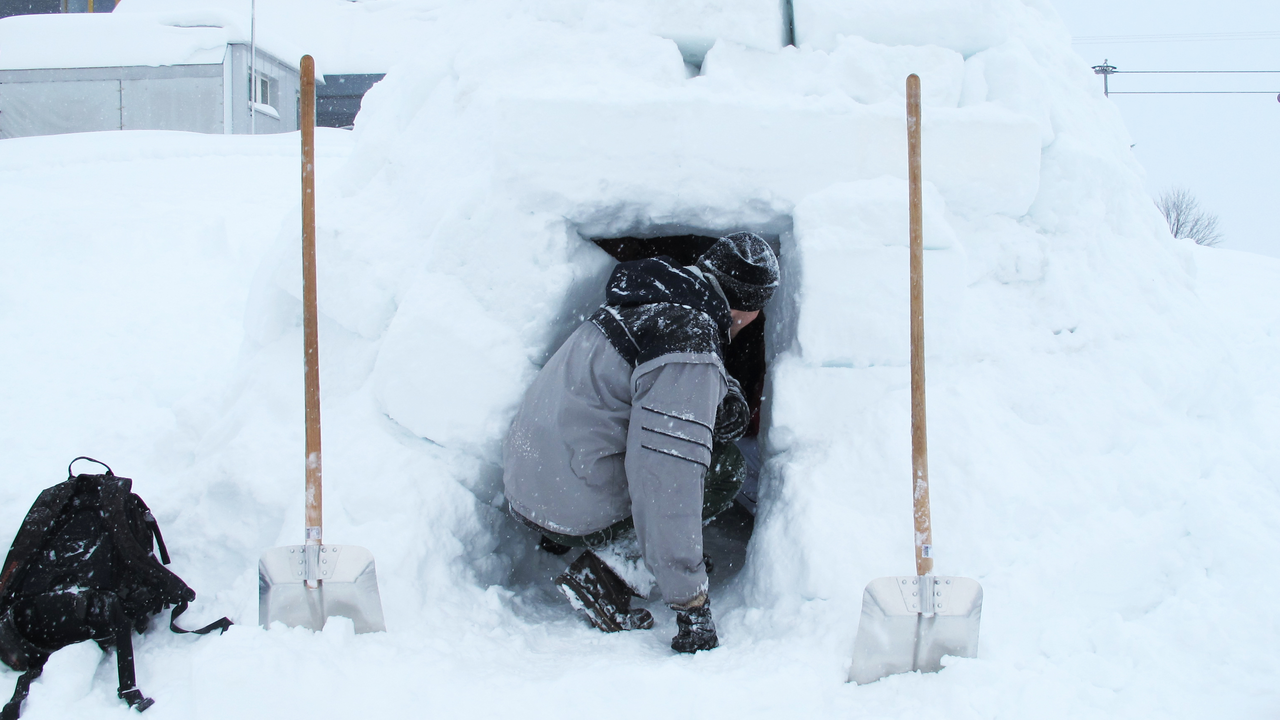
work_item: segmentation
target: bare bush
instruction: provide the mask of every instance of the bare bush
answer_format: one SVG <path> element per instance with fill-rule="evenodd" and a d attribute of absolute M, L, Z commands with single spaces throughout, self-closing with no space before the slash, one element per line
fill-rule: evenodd
<path fill-rule="evenodd" d="M 1223 236 L 1218 230 L 1219 217 L 1200 208 L 1198 202 L 1187 188 L 1174 188 L 1166 189 L 1155 202 L 1165 219 L 1174 238 L 1188 238 L 1200 245 L 1211 247 L 1219 245 L 1223 240 Z"/>

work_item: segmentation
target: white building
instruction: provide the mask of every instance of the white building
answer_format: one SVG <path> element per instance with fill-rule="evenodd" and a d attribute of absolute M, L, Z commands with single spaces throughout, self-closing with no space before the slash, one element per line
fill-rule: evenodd
<path fill-rule="evenodd" d="M 156 129 L 235 134 L 288 132 L 298 129 L 299 72 L 296 64 L 301 55 L 259 38 L 255 49 L 251 49 L 247 21 L 216 13 L 190 14 L 55 14 L 16 16 L 0 19 L 0 138 L 105 130 Z M 252 86 L 249 71 L 252 54 L 254 71 Z M 257 91 L 256 103 L 250 99 L 253 84 Z"/>

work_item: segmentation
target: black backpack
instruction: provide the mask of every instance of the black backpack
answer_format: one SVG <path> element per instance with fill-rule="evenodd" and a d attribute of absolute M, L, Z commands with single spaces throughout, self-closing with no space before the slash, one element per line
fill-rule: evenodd
<path fill-rule="evenodd" d="M 0 712 L 0 720 L 16 720 L 33 680 L 39 677 L 49 656 L 59 648 L 94 639 L 102 648 L 116 647 L 119 683 L 118 695 L 140 713 L 154 703 L 136 688 L 131 633 L 146 631 L 150 618 L 167 606 L 173 606 L 169 627 L 173 632 L 206 634 L 215 629 L 224 631 L 233 623 L 225 617 L 196 631 L 185 631 L 174 624 L 196 595 L 179 577 L 163 566 L 170 560 L 155 518 L 139 496 L 131 492 L 131 479 L 116 476 L 107 465 L 91 458 L 78 457 L 107 467 L 105 475 L 72 475 L 68 466 L 68 480 L 43 490 L 27 514 L 0 571 L 0 661 L 21 673 L 11 700 Z M 152 551 L 158 546 L 160 559 Z"/>

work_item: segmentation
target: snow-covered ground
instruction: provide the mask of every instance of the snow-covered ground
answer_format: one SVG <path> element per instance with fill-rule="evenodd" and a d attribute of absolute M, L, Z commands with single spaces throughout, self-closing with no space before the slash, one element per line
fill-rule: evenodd
<path fill-rule="evenodd" d="M 1048 6 L 1038 2 L 795 2 L 801 48 L 778 48 L 772 1 L 726 25 L 719 3 L 693 3 L 721 39 L 690 78 L 688 19 L 663 24 L 626 3 L 375 2 L 342 11 L 412 20 L 419 47 L 369 93 L 354 132 L 319 132 L 319 268 L 327 542 L 366 545 L 377 559 L 388 633 L 357 636 L 340 620 L 320 632 L 257 627 L 256 557 L 265 549 L 302 540 L 302 399 L 297 135 L 235 137 L 139 132 L 32 138 L 0 142 L 2 440 L 9 478 L 0 484 L 0 536 L 13 533 L 33 498 L 78 454 L 94 455 L 133 480 L 162 523 L 177 572 L 200 593 L 188 623 L 230 615 L 238 624 L 222 637 L 195 638 L 154 631 L 138 641 L 139 686 L 158 701 L 147 717 L 640 717 L 672 712 L 705 717 L 1272 717 L 1280 708 L 1269 558 L 1279 537 L 1280 261 L 1173 241 L 1143 188 L 1124 130 Z M 612 261 L 586 237 L 713 232 L 753 227 L 781 237 L 784 284 L 771 308 L 761 507 L 744 570 L 713 588 L 724 647 L 686 658 L 667 649 L 674 621 L 655 603 L 656 630 L 605 636 L 583 624 L 548 589 L 560 565 L 502 513 L 499 445 L 515 404 L 541 363 L 595 302 Z M 864 584 L 876 576 L 911 572 L 903 82 L 910 71 L 924 77 L 930 463 L 938 572 L 978 578 L 986 591 L 980 655 L 932 675 L 900 675 L 861 687 L 845 683 Z M 121 716 L 112 662 L 86 644 L 55 654 L 26 704 L 26 719 Z"/>

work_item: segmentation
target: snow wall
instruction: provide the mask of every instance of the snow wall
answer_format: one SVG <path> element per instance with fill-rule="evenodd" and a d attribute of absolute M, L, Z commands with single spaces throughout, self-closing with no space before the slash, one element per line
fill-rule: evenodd
<path fill-rule="evenodd" d="M 1240 593 L 1268 596 L 1278 583 L 1257 571 L 1276 532 L 1275 454 L 1262 431 L 1276 414 L 1233 369 L 1242 361 L 1198 296 L 1193 248 L 1170 237 L 1145 192 L 1121 122 L 1048 4 L 1036 0 L 794 1 L 798 47 L 783 47 L 778 3 L 542 2 L 413 3 L 415 45 L 365 97 L 348 160 L 320 185 L 318 238 L 327 541 L 368 546 L 377 558 L 388 634 L 354 637 L 333 624 L 322 634 L 256 628 L 255 560 L 264 548 L 300 542 L 302 523 L 301 303 L 297 213 L 292 213 L 246 289 L 245 339 L 223 382 L 173 405 L 174 438 L 130 455 L 155 477 L 121 466 L 160 514 L 181 572 L 202 595 L 193 619 L 229 614 L 241 624 L 219 640 L 145 639 L 139 672 L 176 716 L 319 717 L 453 713 L 558 717 L 606 702 L 627 717 L 667 711 L 752 715 L 1022 717 L 1259 715 L 1275 706 L 1275 660 L 1260 641 L 1276 631 Z M 524 389 L 560 342 L 598 302 L 612 261 L 589 237 L 726 232 L 746 228 L 780 235 L 784 281 L 770 308 L 761 510 L 743 574 L 714 597 L 725 648 L 686 659 L 669 655 L 670 617 L 653 632 L 601 636 L 544 592 L 553 565 L 502 511 L 500 442 Z M 865 582 L 912 571 L 909 417 L 904 81 L 912 71 L 923 79 L 929 445 L 937 572 L 978 578 L 986 591 L 980 655 L 928 676 L 897 676 L 863 688 L 844 684 Z M 10 489 L 6 527 L 15 527 L 33 489 Z M 303 702 L 280 687 L 325 687 L 329 697 Z M 55 701 L 33 692 L 33 718 Z M 93 712 L 113 710 L 107 690 Z"/>

